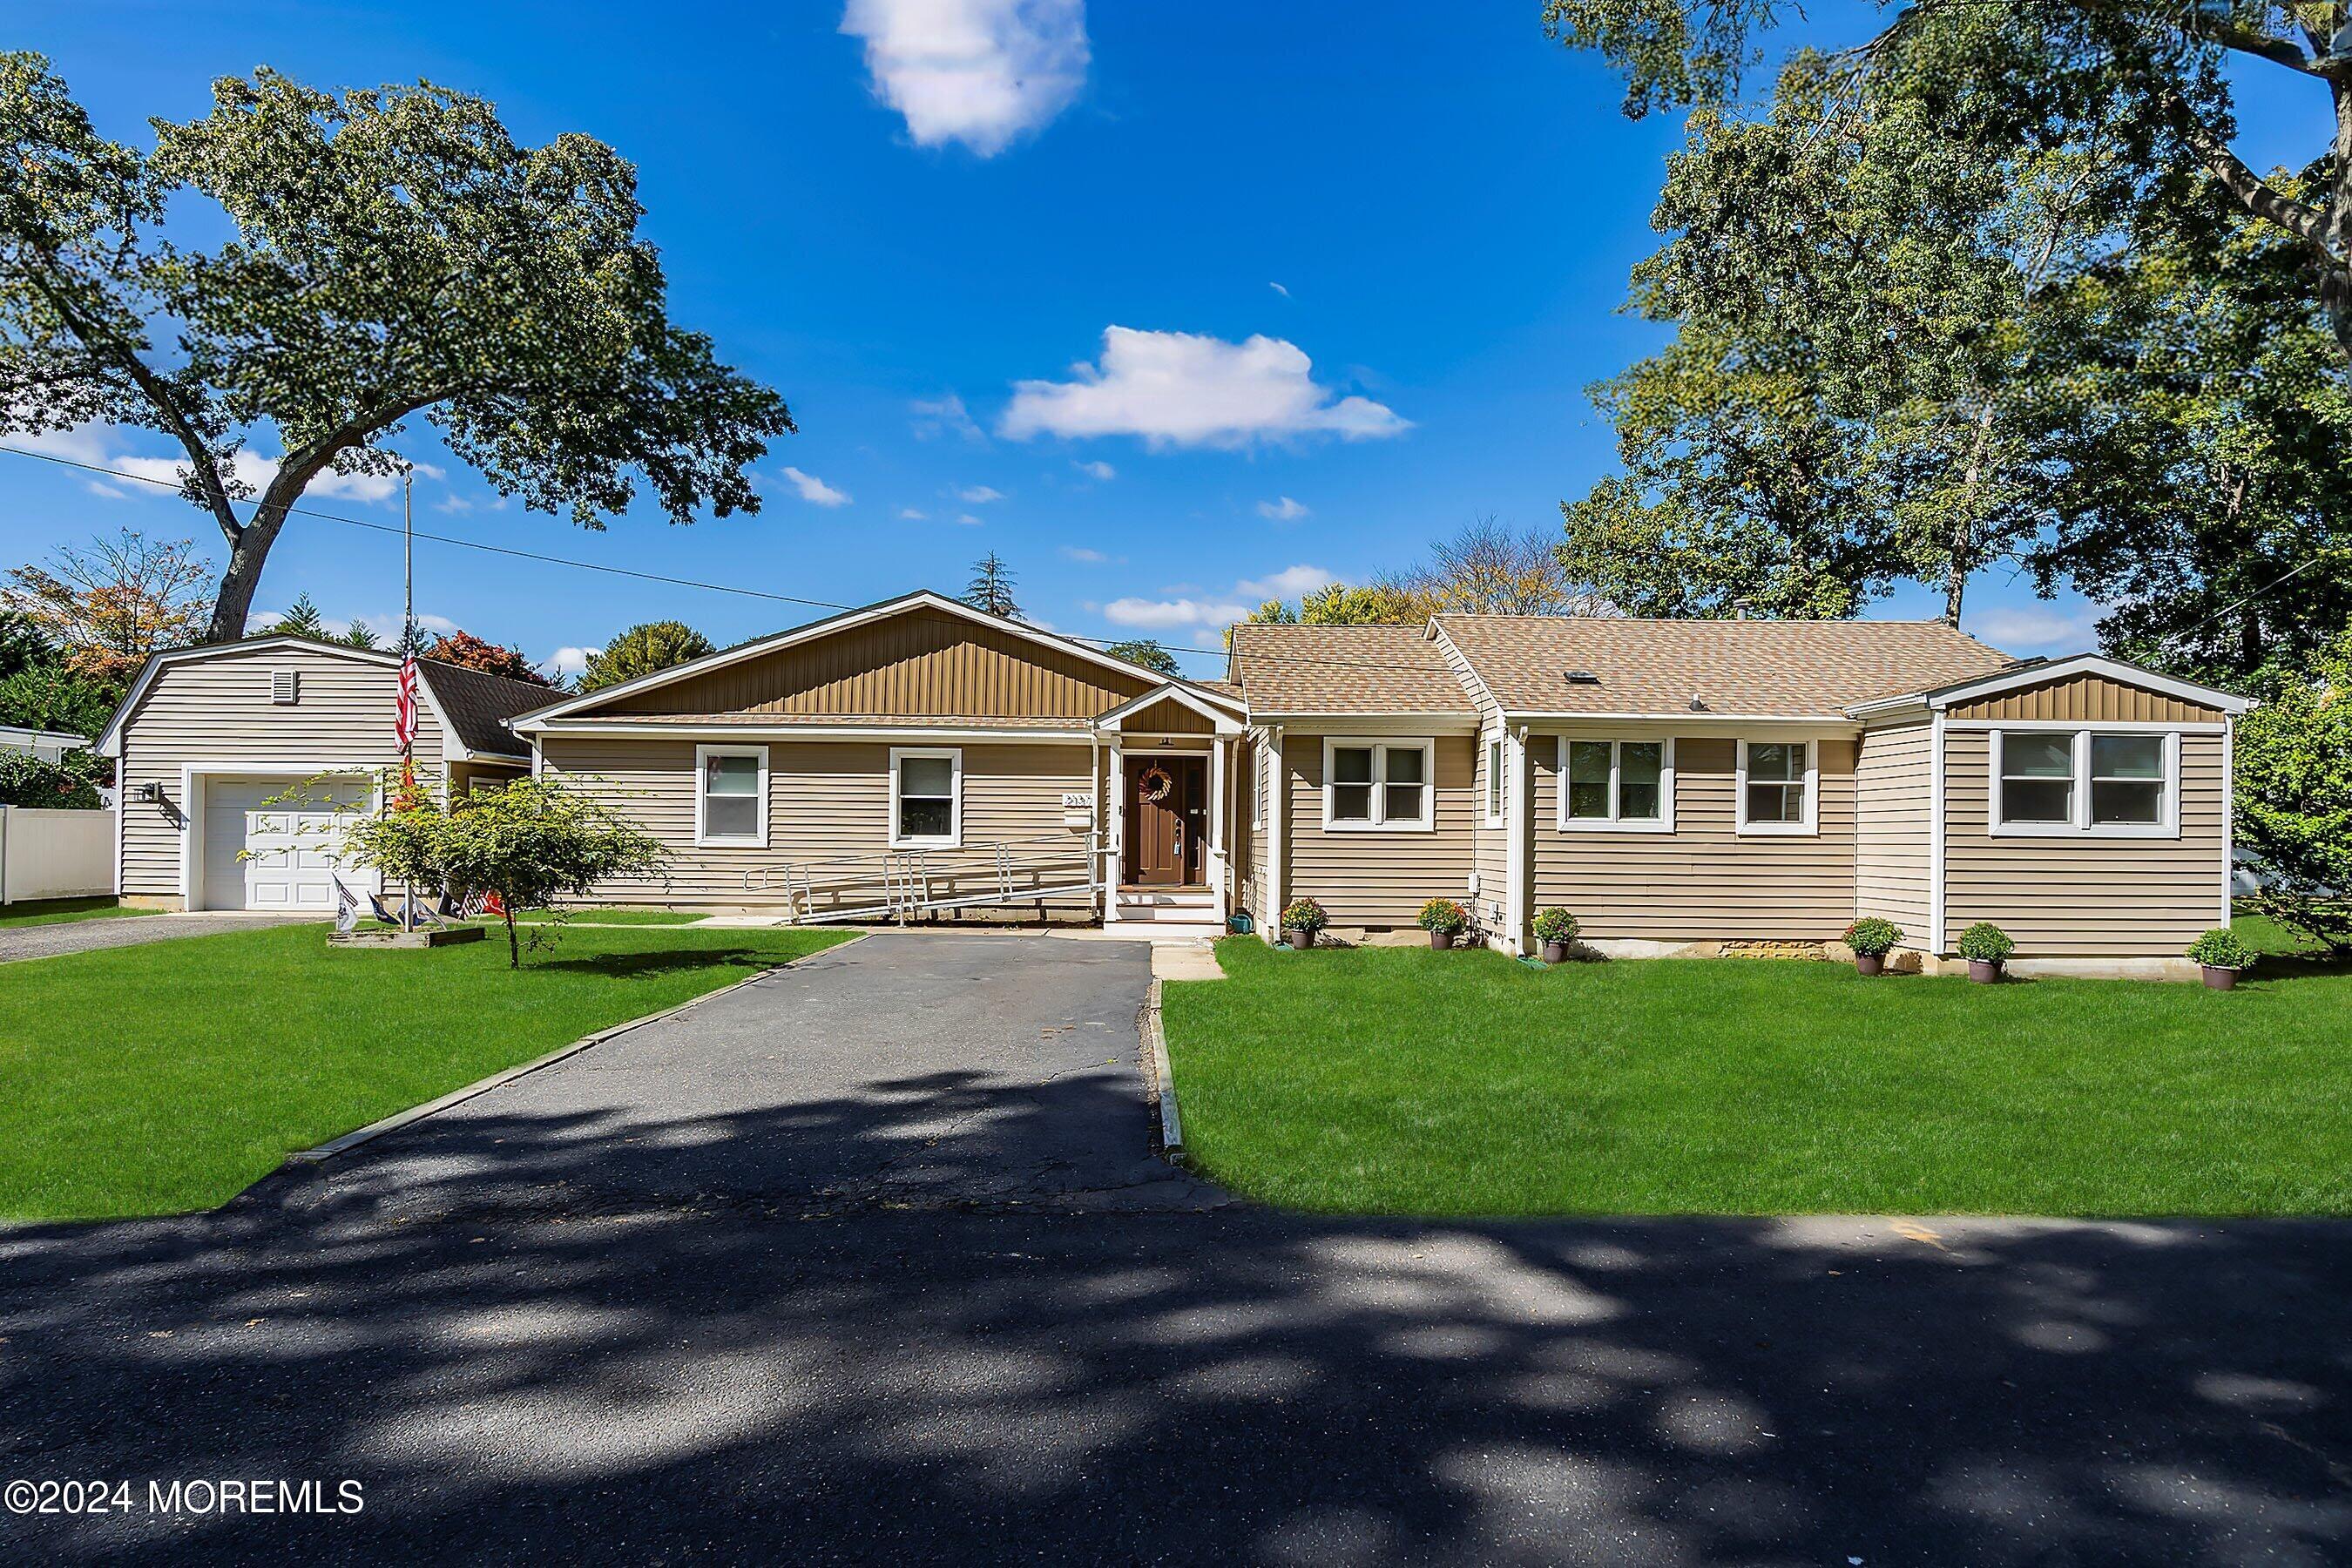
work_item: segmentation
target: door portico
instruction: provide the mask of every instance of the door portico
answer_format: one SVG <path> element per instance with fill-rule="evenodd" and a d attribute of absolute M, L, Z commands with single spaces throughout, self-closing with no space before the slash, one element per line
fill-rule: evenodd
<path fill-rule="evenodd" d="M 1239 705 L 1171 682 L 1097 719 L 1096 727 L 1108 745 L 1100 877 L 1105 922 L 1121 921 L 1123 901 L 1132 908 L 1163 906 L 1173 897 L 1200 919 L 1222 925 L 1232 904 L 1231 802 L 1232 751 L 1243 731 Z"/>

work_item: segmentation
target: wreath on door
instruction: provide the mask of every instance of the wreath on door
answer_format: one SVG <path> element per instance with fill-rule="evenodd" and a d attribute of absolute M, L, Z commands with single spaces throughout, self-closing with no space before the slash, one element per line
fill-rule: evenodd
<path fill-rule="evenodd" d="M 1156 803 L 1167 797 L 1172 789 L 1172 776 L 1165 770 L 1155 765 L 1147 768 L 1139 778 L 1139 800 L 1147 803 Z"/>

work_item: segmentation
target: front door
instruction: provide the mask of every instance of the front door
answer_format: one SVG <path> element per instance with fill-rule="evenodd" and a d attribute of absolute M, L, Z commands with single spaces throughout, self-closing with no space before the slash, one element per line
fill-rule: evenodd
<path fill-rule="evenodd" d="M 1202 885 L 1207 826 L 1206 759 L 1197 754 L 1130 754 L 1127 763 L 1127 822 L 1125 853 L 1129 881 L 1142 886 Z"/>

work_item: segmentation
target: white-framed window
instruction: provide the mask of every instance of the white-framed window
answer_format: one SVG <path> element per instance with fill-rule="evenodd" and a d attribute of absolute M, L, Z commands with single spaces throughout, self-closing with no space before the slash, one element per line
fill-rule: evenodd
<path fill-rule="evenodd" d="M 955 847 L 961 844 L 961 752 L 958 748 L 893 748 L 890 752 L 891 786 L 890 847 Z"/>
<path fill-rule="evenodd" d="M 1814 835 L 1817 831 L 1818 758 L 1816 742 L 1805 740 L 1742 741 L 1738 742 L 1736 788 L 1738 833 L 1745 835 Z"/>
<path fill-rule="evenodd" d="M 1272 751 L 1269 745 L 1261 743 L 1253 747 L 1252 757 L 1253 799 L 1251 825 L 1254 831 L 1265 828 L 1272 764 Z"/>
<path fill-rule="evenodd" d="M 704 847 L 766 847 L 768 833 L 768 748 L 761 746 L 697 745 L 696 844 Z"/>
<path fill-rule="evenodd" d="M 1327 831 L 1430 830 L 1433 827 L 1433 742 L 1426 739 L 1404 740 L 1326 738 L 1324 744 L 1324 825 Z"/>
<path fill-rule="evenodd" d="M 1672 832 L 1674 820 L 1674 742 L 1670 739 L 1631 740 L 1560 737 L 1559 755 L 1559 782 L 1558 824 L 1562 830 L 1601 830 Z"/>
<path fill-rule="evenodd" d="M 2179 731 L 2142 730 L 2118 731 L 2067 726 L 1995 729 L 1990 738 L 1990 831 L 1996 836 L 2177 837 L 2179 829 Z"/>
<path fill-rule="evenodd" d="M 1506 805 L 1505 786 L 1505 742 L 1499 735 L 1486 741 L 1484 753 L 1485 763 L 1484 797 L 1486 820 L 1489 826 L 1499 825 L 1504 821 Z"/>

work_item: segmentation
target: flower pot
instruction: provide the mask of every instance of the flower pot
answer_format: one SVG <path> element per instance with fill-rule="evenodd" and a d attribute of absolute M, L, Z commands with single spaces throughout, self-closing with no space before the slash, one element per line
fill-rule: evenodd
<path fill-rule="evenodd" d="M 1288 928 L 1284 932 L 1285 939 L 1294 950 L 1304 951 L 1310 949 L 1314 944 L 1317 932 L 1311 929 Z"/>
<path fill-rule="evenodd" d="M 2200 966 L 2202 982 L 2207 988 L 2218 991 L 2229 991 L 2234 988 L 2241 972 L 2237 969 L 2204 964 Z"/>
<path fill-rule="evenodd" d="M 1569 958 L 1569 943 L 1565 941 L 1545 941 L 1542 944 L 1542 960 L 1548 964 L 1564 963 Z"/>
<path fill-rule="evenodd" d="M 1444 951 L 1453 949 L 1457 934 L 1452 931 L 1431 930 L 1429 933 L 1431 947 L 1434 950 Z"/>
<path fill-rule="evenodd" d="M 1884 973 L 1885 963 L 1885 954 L 1858 952 L 1853 956 L 1857 973 L 1863 976 L 1877 976 Z"/>
<path fill-rule="evenodd" d="M 2003 973 L 2003 961 L 1970 959 L 1969 963 L 1969 980 L 1980 984 L 1995 984 L 2001 980 Z"/>

